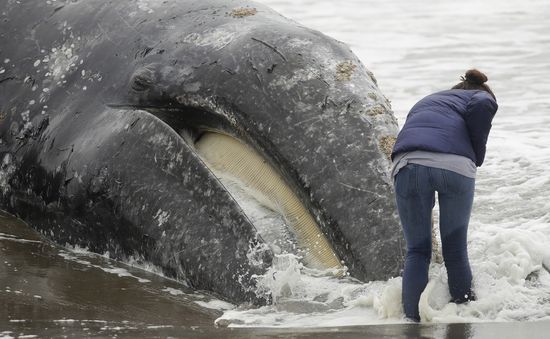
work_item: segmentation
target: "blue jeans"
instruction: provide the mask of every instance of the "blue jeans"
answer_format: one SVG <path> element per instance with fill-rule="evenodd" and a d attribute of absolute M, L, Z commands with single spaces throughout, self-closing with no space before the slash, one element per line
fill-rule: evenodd
<path fill-rule="evenodd" d="M 403 276 L 403 288 L 402 293 L 404 312 L 407 317 L 416 321 L 420 320 L 418 306 L 420 296 L 428 281 L 428 272 L 432 251 L 432 212 L 435 202 L 435 192 L 438 192 L 440 212 L 440 231 L 444 261 L 447 269 L 449 289 L 453 301 L 459 303 L 474 299 L 471 289 L 472 274 L 469 264 L 467 252 L 467 230 L 472 207 L 475 185 L 475 179 L 466 177 L 451 171 L 414 164 L 409 164 L 399 171 L 395 178 L 395 188 L 397 205 L 407 246 L 407 251 Z"/>

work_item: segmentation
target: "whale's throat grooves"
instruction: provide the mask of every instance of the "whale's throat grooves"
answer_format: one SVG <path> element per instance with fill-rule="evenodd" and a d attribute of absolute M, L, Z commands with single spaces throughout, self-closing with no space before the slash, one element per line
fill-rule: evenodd
<path fill-rule="evenodd" d="M 278 172 L 253 148 L 237 139 L 225 134 L 213 132 L 205 132 L 195 144 L 196 150 L 205 163 L 218 178 L 230 176 L 248 189 L 255 192 L 255 196 L 259 195 L 259 200 L 270 209 L 281 214 L 288 224 L 297 242 L 298 247 L 301 251 L 306 266 L 318 269 L 343 269 L 342 264 L 334 252 L 331 245 L 308 210 Z"/>

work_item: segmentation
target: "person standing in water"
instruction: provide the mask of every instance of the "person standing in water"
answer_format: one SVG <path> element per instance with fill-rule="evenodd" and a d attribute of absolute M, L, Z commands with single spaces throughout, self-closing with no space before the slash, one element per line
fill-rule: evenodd
<path fill-rule="evenodd" d="M 403 277 L 402 298 L 405 316 L 414 321 L 420 321 L 418 305 L 420 297 L 428 282 L 428 271 L 432 253 L 432 210 L 435 204 L 435 191 L 438 195 L 440 213 L 440 231 L 444 261 L 447 269 L 449 290 L 454 303 L 463 303 L 476 299 L 472 289 L 472 276 L 467 253 L 467 231 L 473 202 L 476 171 L 484 162 L 487 140 L 491 127 L 491 123 L 498 107 L 495 96 L 486 84 L 487 76 L 478 70 L 468 70 L 460 82 L 451 89 L 428 95 L 413 106 L 398 136 L 391 155 L 393 163 L 392 174 L 394 181 L 396 200 L 407 248 Z"/>

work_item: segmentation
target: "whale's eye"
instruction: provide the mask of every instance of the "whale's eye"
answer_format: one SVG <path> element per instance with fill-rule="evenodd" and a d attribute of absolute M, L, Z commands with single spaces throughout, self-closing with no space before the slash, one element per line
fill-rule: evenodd
<path fill-rule="evenodd" d="M 232 194 L 230 186 L 239 185 L 241 189 L 247 190 L 257 200 L 263 205 L 282 216 L 295 239 L 300 253 L 303 257 L 306 266 L 319 269 L 343 269 L 340 261 L 333 251 L 332 247 L 311 214 L 276 169 L 258 152 L 250 146 L 231 136 L 215 132 L 206 132 L 196 141 L 195 146 L 197 152 L 213 173 Z M 270 230 L 262 229 L 256 226 L 263 238 Z M 242 208 L 243 203 L 236 199 Z"/>
<path fill-rule="evenodd" d="M 153 85 L 154 81 L 154 77 L 155 75 L 153 69 L 148 67 L 144 67 L 137 70 L 133 75 L 131 79 L 131 83 L 130 85 L 132 89 L 137 92 L 142 92 L 147 90 Z"/>

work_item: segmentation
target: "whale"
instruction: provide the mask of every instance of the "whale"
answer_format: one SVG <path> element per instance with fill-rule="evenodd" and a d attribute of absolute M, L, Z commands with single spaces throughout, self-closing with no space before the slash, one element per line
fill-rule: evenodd
<path fill-rule="evenodd" d="M 269 303 L 269 293 L 258 291 L 257 280 L 281 253 L 295 253 L 306 267 L 340 277 L 348 275 L 365 282 L 399 276 L 403 261 L 404 246 L 393 195 L 389 155 L 397 130 L 397 121 L 374 76 L 347 45 L 289 19 L 260 3 L 238 0 L 122 0 L 116 1 L 96 0 L 6 1 L 0 3 L 0 208 L 19 217 L 55 243 L 83 248 L 116 259 L 152 263 L 168 276 L 181 280 L 193 288 L 210 291 L 231 302 Z M 258 222 L 238 194 L 244 193 L 281 223 Z"/>

